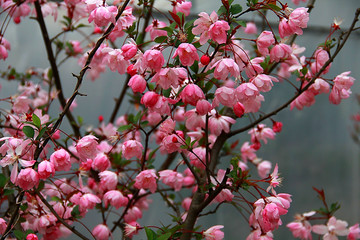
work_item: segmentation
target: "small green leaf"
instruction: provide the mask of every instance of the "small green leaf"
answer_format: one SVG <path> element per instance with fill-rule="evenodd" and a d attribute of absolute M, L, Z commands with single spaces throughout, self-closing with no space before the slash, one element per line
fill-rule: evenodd
<path fill-rule="evenodd" d="M 80 218 L 80 214 L 79 207 L 77 204 L 73 209 L 71 213 L 71 216 L 75 218 Z"/>
<path fill-rule="evenodd" d="M 43 136 L 47 129 L 47 127 L 46 129 L 45 127 L 41 129 L 36 139 L 36 140 L 40 140 L 42 136 Z"/>
<path fill-rule="evenodd" d="M 13 232 L 16 238 L 16 239 L 20 240 L 25 239 L 26 235 L 25 237 L 25 232 L 24 232 L 20 230 L 14 230 Z"/>
<path fill-rule="evenodd" d="M 140 110 L 136 115 L 133 120 L 135 124 L 141 119 L 142 113 Z"/>
<path fill-rule="evenodd" d="M 3 196 L 7 196 L 10 195 L 14 193 L 14 190 L 12 189 L 4 189 L 3 194 Z"/>
<path fill-rule="evenodd" d="M 122 132 L 128 130 L 129 130 L 133 127 L 132 126 L 130 123 L 129 125 L 125 125 L 121 126 L 117 129 L 118 132 Z"/>
<path fill-rule="evenodd" d="M 272 4 L 268 4 L 267 6 L 275 11 L 281 11 L 281 8 L 279 6 Z"/>
<path fill-rule="evenodd" d="M 166 233 L 158 237 L 157 236 L 157 240 L 168 240 L 172 234 L 173 233 L 170 232 Z"/>
<path fill-rule="evenodd" d="M 230 9 L 230 13 L 234 15 L 239 13 L 243 10 L 242 9 L 241 5 L 237 4 L 233 4 L 235 5 L 231 5 Z"/>
<path fill-rule="evenodd" d="M 171 88 L 167 89 L 162 91 L 163 95 L 164 96 L 168 98 L 169 97 L 171 92 Z"/>
<path fill-rule="evenodd" d="M 39 117 L 38 117 L 34 112 L 32 116 L 33 122 L 35 125 L 35 127 L 36 125 L 39 129 L 41 125 L 41 121 Z"/>
<path fill-rule="evenodd" d="M 166 42 L 166 41 L 168 37 L 166 36 L 160 36 L 156 38 L 155 37 L 154 42 L 158 43 L 162 43 Z"/>
<path fill-rule="evenodd" d="M 22 130 L 27 137 L 32 138 L 34 137 L 34 129 L 32 127 L 28 126 L 24 126 Z"/>
<path fill-rule="evenodd" d="M 3 174 L 0 174 L 0 188 L 4 188 L 5 184 L 6 186 L 7 179 Z"/>
<path fill-rule="evenodd" d="M 152 230 L 146 227 L 144 227 L 147 237 L 148 240 L 153 240 L 158 239 L 155 237 L 157 237 L 156 233 Z"/>
<path fill-rule="evenodd" d="M 227 12 L 226 8 L 222 5 L 217 12 L 218 15 L 223 15 L 221 14 L 227 13 Z"/>
<path fill-rule="evenodd" d="M 24 204 L 21 204 L 20 208 L 23 212 L 24 211 L 28 208 L 28 203 L 25 202 Z"/>
<path fill-rule="evenodd" d="M 83 123 L 83 118 L 81 116 L 77 116 L 77 118 L 79 125 L 82 125 Z"/>

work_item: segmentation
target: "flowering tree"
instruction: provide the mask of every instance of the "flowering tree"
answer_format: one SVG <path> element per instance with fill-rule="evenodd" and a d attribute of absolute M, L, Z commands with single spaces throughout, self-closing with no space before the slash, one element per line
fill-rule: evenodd
<path fill-rule="evenodd" d="M 204 229 L 196 224 L 199 217 L 220 211 L 223 203 L 229 203 L 245 217 L 250 228 L 247 239 L 273 239 L 273 233 L 282 223 L 280 216 L 287 214 L 292 199 L 289 193 L 277 193 L 280 182 L 279 167 L 257 157 L 257 151 L 283 129 L 281 121 L 274 119 L 276 114 L 286 108 L 301 110 L 314 104 L 316 95 L 329 93 L 330 104 L 338 104 L 350 95 L 354 80 L 349 71 L 325 78 L 334 60 L 356 28 L 360 8 L 356 12 L 350 29 L 341 31 L 339 22 L 332 23 L 329 35 L 308 57 L 301 54 L 306 50 L 294 43 L 297 36 L 302 35 L 315 1 L 309 1 L 307 7 L 291 9 L 283 2 L 272 0 L 247 0 L 239 4 L 233 1 L 222 0 L 219 10 L 210 14 L 202 12 L 192 21 L 190 14 L 192 3 L 187 1 L 172 1 L 172 10 L 162 14 L 163 21 L 157 19 L 153 1 L 116 1 L 79 0 L 55 2 L 1 0 L 1 7 L 4 21 L 0 30 L 0 59 L 5 60 L 11 53 L 6 31 L 12 20 L 18 25 L 25 16 L 32 15 L 39 23 L 50 67 L 41 71 L 33 67 L 23 73 L 12 68 L 2 71 L 2 77 L 19 82 L 18 92 L 0 100 L 11 110 L 1 109 L 2 144 L 0 148 L 2 172 L 0 176 L 1 209 L 6 209 L 0 219 L 0 239 L 39 239 L 58 239 L 73 234 L 83 239 L 135 238 L 138 231 L 144 231 L 148 239 L 195 239 L 218 240 L 224 238 L 223 225 L 217 225 Z M 81 118 L 76 119 L 73 114 L 77 97 L 86 97 L 80 91 L 85 78 L 98 79 L 107 68 L 127 77 L 109 120 L 100 115 L 98 127 L 86 129 Z M 347 223 L 333 216 L 339 205 L 328 205 L 323 190 L 315 189 L 325 207 L 297 216 L 295 221 L 287 225 L 297 239 L 310 239 L 316 234 L 326 239 L 336 239 L 341 235 L 351 239 L 360 239 L 360 229 L 358 224 L 348 228 Z M 150 205 L 153 194 L 160 195 L 169 208 L 173 220 L 166 225 L 142 225 L 139 220 Z M 265 97 L 270 100 L 276 98 L 276 94 L 271 95 L 274 84 L 291 84 L 295 93 L 272 111 L 264 112 L 260 109 Z M 58 68 L 65 61 L 75 61 L 83 68 L 77 73 L 72 73 L 76 83 L 71 96 L 65 96 Z M 62 30 L 54 36 L 49 36 L 44 18 L 51 14 L 55 21 L 60 14 Z M 264 19 L 264 29 L 259 35 L 255 23 L 241 20 L 243 15 L 258 12 Z M 89 229 L 83 219 L 91 209 L 99 214 L 98 224 L 93 230 Z M 118 110 L 123 107 L 126 93 L 131 94 L 130 103 L 135 107 L 124 115 L 118 116 Z M 50 109 L 57 100 L 62 107 L 58 115 L 50 116 Z M 278 18 L 278 29 L 273 29 L 266 19 L 271 14 Z M 249 133 L 249 140 L 241 142 L 235 137 L 244 132 Z M 67 129 L 61 126 L 65 118 L 71 126 Z M 325 221 L 312 226 L 311 220 Z M 249 175 L 257 168 L 257 177 Z M 334 33 L 340 31 L 339 38 L 334 39 Z M 118 228 L 123 234 L 115 235 Z M 116 215 L 117 221 L 109 220 Z"/>

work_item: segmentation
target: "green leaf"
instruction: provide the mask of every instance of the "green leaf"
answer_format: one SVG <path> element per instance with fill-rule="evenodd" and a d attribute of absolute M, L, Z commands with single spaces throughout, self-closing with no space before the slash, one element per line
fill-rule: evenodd
<path fill-rule="evenodd" d="M 44 187 L 45 183 L 44 181 L 40 181 L 38 185 L 37 190 L 38 191 L 40 192 Z"/>
<path fill-rule="evenodd" d="M 268 4 L 267 6 L 275 11 L 281 11 L 281 8 L 279 6 L 272 4 Z"/>
<path fill-rule="evenodd" d="M 80 218 L 80 214 L 79 207 L 77 204 L 73 209 L 71 213 L 71 216 L 75 218 Z"/>
<path fill-rule="evenodd" d="M 135 116 L 133 120 L 135 124 L 139 121 L 142 115 L 142 113 L 143 112 L 139 111 L 136 116 Z"/>
<path fill-rule="evenodd" d="M 13 232 L 16 238 L 16 239 L 20 240 L 25 239 L 26 235 L 25 237 L 25 232 L 24 232 L 20 230 L 14 230 Z"/>
<path fill-rule="evenodd" d="M 32 120 L 36 127 L 37 126 L 39 129 L 41 126 L 41 121 L 39 117 L 35 114 L 32 114 Z"/>
<path fill-rule="evenodd" d="M 32 138 L 34 137 L 34 129 L 32 127 L 28 126 L 24 126 L 22 130 L 27 137 Z"/>
<path fill-rule="evenodd" d="M 121 126 L 117 129 L 118 132 L 122 132 L 128 130 L 129 130 L 133 127 L 132 126 L 130 123 L 129 125 L 125 125 Z"/>
<path fill-rule="evenodd" d="M 41 129 L 36 139 L 36 140 L 40 140 L 42 136 L 43 136 L 47 129 L 47 127 L 46 129 L 45 127 Z"/>
<path fill-rule="evenodd" d="M 231 5 L 229 12 L 234 15 L 239 13 L 243 10 L 242 9 L 241 5 L 237 4 L 233 4 L 235 5 Z"/>
<path fill-rule="evenodd" d="M 3 174 L 0 174 L 0 188 L 4 188 L 5 184 L 6 186 L 7 179 Z"/>
<path fill-rule="evenodd" d="M 153 240 L 157 239 L 156 236 L 157 238 L 157 234 L 152 230 L 146 227 L 144 227 L 147 237 L 148 240 Z"/>
<path fill-rule="evenodd" d="M 80 126 L 81 125 L 83 124 L 83 118 L 81 116 L 77 116 L 77 120 Z"/>
<path fill-rule="evenodd" d="M 224 14 L 228 13 L 227 12 L 226 8 L 222 5 L 217 12 L 218 15 Z"/>
<path fill-rule="evenodd" d="M 3 196 L 7 196 L 10 195 L 14 193 L 14 190 L 12 189 L 4 189 L 3 194 Z"/>
<path fill-rule="evenodd" d="M 166 233 L 158 237 L 157 236 L 157 240 L 168 240 L 172 234 L 173 233 L 170 232 Z"/>
<path fill-rule="evenodd" d="M 164 96 L 168 98 L 169 97 L 171 92 L 171 88 L 167 89 L 162 91 L 163 95 Z"/>
<path fill-rule="evenodd" d="M 166 41 L 168 37 L 166 36 L 160 36 L 156 38 L 155 37 L 154 42 L 158 43 L 162 43 L 166 42 Z"/>
<path fill-rule="evenodd" d="M 20 208 L 23 212 L 24 211 L 28 208 L 28 203 L 25 202 L 24 204 L 21 204 Z"/>

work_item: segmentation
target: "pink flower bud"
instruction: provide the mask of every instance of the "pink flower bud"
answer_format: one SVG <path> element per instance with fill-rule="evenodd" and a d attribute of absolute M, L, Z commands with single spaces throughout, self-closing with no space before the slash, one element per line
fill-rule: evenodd
<path fill-rule="evenodd" d="M 145 67 L 147 67 L 153 70 L 158 71 L 160 70 L 165 62 L 163 54 L 158 50 L 148 50 L 144 53 L 143 58 L 143 59 Z"/>
<path fill-rule="evenodd" d="M 63 149 L 62 149 L 55 151 L 50 157 L 50 161 L 53 165 L 54 166 L 56 171 L 66 171 L 70 170 L 71 166 L 70 158 L 70 154 L 65 150 Z"/>
<path fill-rule="evenodd" d="M 130 86 L 134 93 L 139 92 L 139 93 L 143 93 L 145 91 L 146 87 L 146 81 L 141 75 L 137 75 L 137 74 L 131 77 L 128 83 L 128 86 Z"/>
<path fill-rule="evenodd" d="M 52 175 L 53 177 L 55 173 L 55 169 L 54 164 L 46 160 L 45 160 L 41 162 L 40 162 L 38 166 L 38 170 L 39 178 L 42 179 L 46 179 L 50 177 Z"/>
<path fill-rule="evenodd" d="M 107 226 L 103 224 L 96 225 L 92 232 L 93 235 L 95 236 L 96 240 L 108 240 L 111 235 L 111 231 L 110 230 Z"/>
<path fill-rule="evenodd" d="M 156 171 L 153 169 L 150 169 L 142 171 L 136 176 L 134 187 L 139 189 L 143 188 L 144 189 L 148 189 L 153 193 L 156 191 L 157 187 L 156 179 L 158 178 L 156 175 Z"/>
<path fill-rule="evenodd" d="M 30 168 L 25 168 L 27 169 L 22 169 L 18 175 L 16 181 L 16 185 L 17 185 L 24 190 L 28 190 L 38 185 L 39 181 L 39 176 L 37 172 L 34 169 Z"/>
<path fill-rule="evenodd" d="M 201 64 L 206 65 L 208 65 L 210 61 L 210 57 L 207 55 L 203 55 L 200 59 Z"/>
<path fill-rule="evenodd" d="M 100 153 L 96 155 L 96 156 L 93 160 L 91 166 L 94 170 L 96 170 L 100 172 L 104 171 L 109 168 L 111 164 L 108 157 L 104 153 Z"/>
<path fill-rule="evenodd" d="M 142 157 L 143 146 L 142 145 L 139 141 L 133 140 L 129 140 L 125 142 L 124 143 L 122 146 L 122 153 L 124 158 L 128 160 L 132 158 L 132 157 L 136 157 L 137 159 L 141 159 Z"/>
<path fill-rule="evenodd" d="M 137 52 L 137 46 L 134 44 L 126 44 L 122 46 L 121 50 L 123 51 L 122 55 L 124 56 L 125 60 L 129 60 L 135 56 Z"/>
<path fill-rule="evenodd" d="M 241 117 L 242 117 L 245 111 L 245 109 L 242 103 L 238 102 L 233 106 L 233 109 L 236 116 L 240 118 Z"/>
<path fill-rule="evenodd" d="M 197 101 L 196 106 L 196 110 L 199 115 L 206 115 L 208 113 L 212 110 L 212 106 L 211 105 L 207 100 L 204 99 L 200 99 L 202 100 Z"/>
<path fill-rule="evenodd" d="M 193 65 L 194 61 L 199 61 L 199 56 L 198 56 L 196 48 L 191 44 L 187 43 L 181 43 L 174 53 L 173 58 L 174 58 L 177 56 L 179 56 L 180 61 L 182 65 L 186 66 L 190 66 Z"/>
<path fill-rule="evenodd" d="M 198 86 L 194 84 L 190 84 L 186 86 L 181 93 L 181 98 L 185 104 L 189 104 L 195 106 L 198 100 L 206 98 L 201 88 Z"/>
<path fill-rule="evenodd" d="M 160 96 L 156 93 L 151 91 L 148 92 L 147 91 L 141 99 L 141 104 L 144 104 L 146 108 L 150 107 L 150 108 L 155 106 L 158 101 Z"/>
<path fill-rule="evenodd" d="M 78 141 L 76 145 L 76 149 L 81 160 L 92 159 L 95 157 L 98 151 L 97 150 L 97 146 L 98 144 L 97 139 L 95 136 L 91 135 L 86 135 L 88 136 L 85 136 Z"/>
<path fill-rule="evenodd" d="M 34 234 L 30 233 L 32 234 L 28 234 L 26 237 L 26 240 L 38 240 L 38 237 Z"/>

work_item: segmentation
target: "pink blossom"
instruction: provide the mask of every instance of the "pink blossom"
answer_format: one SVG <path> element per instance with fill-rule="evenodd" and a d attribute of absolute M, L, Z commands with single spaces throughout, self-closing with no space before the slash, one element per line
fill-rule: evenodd
<path fill-rule="evenodd" d="M 97 155 L 97 146 L 98 144 L 97 139 L 95 136 L 91 135 L 87 135 L 83 137 L 77 142 L 76 147 L 77 152 L 81 160 L 86 160 L 87 158 L 92 159 Z"/>
<path fill-rule="evenodd" d="M 315 62 L 314 61 L 311 65 L 311 73 L 315 75 L 315 74 L 319 72 L 320 70 L 325 64 L 329 59 L 329 53 L 325 50 L 321 48 L 320 48 L 316 50 L 314 54 Z M 329 71 L 331 64 L 329 64 L 322 73 L 322 74 L 326 74 Z"/>
<path fill-rule="evenodd" d="M 54 166 L 56 171 L 67 171 L 71 169 L 71 166 L 70 155 L 67 151 L 63 149 L 60 149 L 56 151 L 50 156 L 50 161 L 53 165 Z"/>
<path fill-rule="evenodd" d="M 258 74 L 259 74 L 263 73 L 263 69 L 260 64 L 264 61 L 264 57 L 258 57 L 251 59 L 247 64 L 245 70 L 246 75 L 250 78 L 256 76 Z"/>
<path fill-rule="evenodd" d="M 242 145 L 241 150 L 241 156 L 242 160 L 246 163 L 249 159 L 249 161 L 253 161 L 256 157 L 256 150 L 251 147 L 249 143 L 250 142 L 246 142 Z"/>
<path fill-rule="evenodd" d="M 294 10 L 292 12 L 289 17 L 288 23 L 289 25 L 293 30 L 295 34 L 300 35 L 303 33 L 302 28 L 306 28 L 309 20 L 309 17 L 308 8 L 300 7 L 302 8 L 297 8 Z"/>
<path fill-rule="evenodd" d="M 300 1 L 304 2 L 305 4 L 307 0 L 292 0 L 292 1 L 295 5 L 299 5 Z"/>
<path fill-rule="evenodd" d="M 118 183 L 118 175 L 114 172 L 106 170 L 99 173 L 100 181 L 100 188 L 104 191 L 108 190 L 112 190 L 116 189 L 116 187 Z"/>
<path fill-rule="evenodd" d="M 136 157 L 137 159 L 141 159 L 142 155 L 143 148 L 142 144 L 138 141 L 134 140 L 129 140 L 125 142 L 124 143 L 122 146 L 122 153 L 124 158 L 128 160 L 132 158 L 132 157 Z"/>
<path fill-rule="evenodd" d="M 354 225 L 349 228 L 349 233 L 347 237 L 347 240 L 353 240 L 360 239 L 360 230 L 359 225 L 358 223 Z M 1 234 L 1 230 L 0 232 Z"/>
<path fill-rule="evenodd" d="M 0 234 L 4 234 L 7 227 L 7 225 L 6 221 L 2 218 L 0 218 Z"/>
<path fill-rule="evenodd" d="M 90 13 L 88 20 L 90 24 L 93 20 L 98 27 L 107 26 L 110 22 L 114 24 L 115 24 L 115 17 L 117 13 L 117 7 L 115 6 L 106 6 L 108 7 L 102 6 L 100 6 L 96 8 Z"/>
<path fill-rule="evenodd" d="M 337 236 L 347 236 L 349 233 L 349 229 L 347 229 L 348 224 L 346 221 L 338 220 L 333 216 L 328 220 L 327 225 L 315 225 L 312 227 L 312 231 L 317 234 L 324 235 L 322 239 L 329 240 L 338 240 Z"/>
<path fill-rule="evenodd" d="M 192 33 L 195 35 L 201 34 L 199 43 L 202 45 L 207 42 L 210 38 L 209 30 L 210 26 L 218 20 L 218 17 L 215 11 L 213 11 L 210 16 L 207 13 L 203 12 L 199 13 L 199 18 L 194 21 L 194 26 L 196 26 L 192 29 Z"/>
<path fill-rule="evenodd" d="M 197 52 L 197 50 L 194 46 L 194 45 L 187 43 L 181 43 L 176 50 L 172 58 L 174 58 L 177 56 L 179 56 L 180 61 L 182 65 L 186 66 L 190 66 L 193 65 L 194 61 L 199 61 L 199 56 Z"/>
<path fill-rule="evenodd" d="M 236 116 L 240 118 L 241 117 L 242 117 L 245 112 L 245 108 L 243 104 L 239 102 L 237 102 L 233 105 L 233 109 Z"/>
<path fill-rule="evenodd" d="M 160 97 L 157 93 L 150 91 L 149 91 L 145 93 L 141 99 L 141 104 L 143 104 L 146 106 L 144 107 L 148 107 L 150 108 L 155 106 L 158 101 Z"/>
<path fill-rule="evenodd" d="M 243 104 L 243 105 L 245 109 L 245 113 L 252 112 L 257 112 L 261 105 L 260 102 L 264 98 L 259 93 L 259 91 L 257 87 L 252 83 L 244 83 L 238 86 L 235 90 L 235 94 L 238 101 Z"/>
<path fill-rule="evenodd" d="M 183 90 L 181 93 L 181 98 L 185 104 L 189 104 L 195 106 L 196 106 L 197 101 L 201 99 L 205 99 L 205 96 L 201 88 L 198 86 L 194 84 L 188 84 Z"/>
<path fill-rule="evenodd" d="M 288 45 L 283 43 L 278 43 L 280 44 L 277 44 L 271 49 L 270 54 L 270 60 L 273 62 L 278 62 L 282 60 L 287 60 L 285 59 L 290 58 L 293 51 L 291 47 L 291 46 Z"/>
<path fill-rule="evenodd" d="M 161 51 L 152 49 L 153 50 L 148 50 L 144 53 L 143 58 L 144 63 L 145 67 L 147 67 L 156 71 L 156 72 L 160 70 L 165 62 L 164 57 Z"/>
<path fill-rule="evenodd" d="M 11 49 L 11 46 L 9 42 L 1 35 L 0 36 L 0 59 L 1 59 L 5 60 L 8 56 L 8 51 L 12 50 Z M 11 2 L 10 0 L 9 2 Z"/>
<path fill-rule="evenodd" d="M 16 97 L 12 108 L 14 112 L 19 114 L 21 113 L 25 113 L 29 110 L 30 106 L 29 105 L 31 104 L 32 100 L 25 96 L 19 96 L 17 97 Z"/>
<path fill-rule="evenodd" d="M 262 161 L 257 165 L 257 167 L 258 173 L 261 178 L 266 178 L 269 174 L 271 170 L 272 166 L 271 162 L 270 162 L 266 160 Z"/>
<path fill-rule="evenodd" d="M 31 233 L 26 236 L 26 240 L 38 240 L 38 238 L 35 234 Z"/>
<path fill-rule="evenodd" d="M 20 171 L 18 175 L 17 174 L 16 183 L 14 183 L 24 190 L 28 190 L 38 185 L 39 181 L 39 176 L 37 172 L 33 169 L 31 168 L 27 168 L 20 170 Z"/>
<path fill-rule="evenodd" d="M 329 98 L 330 102 L 334 104 L 339 104 L 341 101 L 341 99 L 345 99 L 349 97 L 351 93 L 350 89 L 353 84 L 355 79 L 353 77 L 349 76 L 348 75 L 352 72 L 348 71 L 343 73 L 339 75 L 333 80 L 334 84 L 331 92 Z"/>
<path fill-rule="evenodd" d="M 194 130 L 194 131 L 198 128 L 206 127 L 205 126 L 205 116 L 197 113 L 196 109 L 193 109 L 188 111 L 184 114 L 186 119 L 185 125 L 188 130 Z"/>
<path fill-rule="evenodd" d="M 269 55 L 269 50 L 268 48 L 275 43 L 275 41 L 273 33 L 269 31 L 263 31 L 259 36 L 256 41 L 256 44 L 259 52 L 264 56 Z"/>
<path fill-rule="evenodd" d="M 182 202 L 181 205 L 185 210 L 186 211 L 187 211 L 191 208 L 190 207 L 192 200 L 190 197 L 185 198 Z"/>
<path fill-rule="evenodd" d="M 92 232 L 92 233 L 95 237 L 96 240 L 108 240 L 111 235 L 111 232 L 109 228 L 104 224 L 100 224 L 96 226 L 95 226 Z"/>
<path fill-rule="evenodd" d="M 298 221 L 292 222 L 286 225 L 290 230 L 295 238 L 299 238 L 303 240 L 312 240 L 312 236 L 311 233 L 312 227 L 309 221 L 305 220 L 301 220 L 303 221 Z"/>
<path fill-rule="evenodd" d="M 267 125 L 263 124 L 259 124 L 256 128 L 251 129 L 248 133 L 251 135 L 251 141 L 254 143 L 261 140 L 266 144 L 267 143 L 267 139 L 274 139 L 275 137 L 275 132 L 273 131 L 274 130 L 265 126 Z"/>
<path fill-rule="evenodd" d="M 84 211 L 88 209 L 93 209 L 97 203 L 101 203 L 101 199 L 95 195 L 90 193 L 84 193 L 79 199 L 79 203 L 80 211 Z"/>
<path fill-rule="evenodd" d="M 122 56 L 123 55 L 125 60 L 129 60 L 133 58 L 136 55 L 137 51 L 137 47 L 136 45 L 132 43 L 127 43 L 129 44 L 124 44 L 121 48 L 122 52 Z"/>
<path fill-rule="evenodd" d="M 172 170 L 164 170 L 159 172 L 159 176 L 160 176 L 159 180 L 163 182 L 165 184 L 173 188 L 174 188 L 175 191 L 177 191 L 181 190 L 183 183 L 183 178 L 184 178 L 182 174 Z"/>
<path fill-rule="evenodd" d="M 226 134 L 227 133 L 230 131 L 230 124 L 233 124 L 237 121 L 232 118 L 227 116 L 221 115 L 217 113 L 214 113 L 214 109 L 212 112 L 213 112 L 212 116 L 210 117 L 208 122 L 208 126 L 212 134 L 219 136 L 223 130 Z"/>
<path fill-rule="evenodd" d="M 279 225 L 282 225 L 282 220 L 281 222 L 280 216 L 286 214 L 287 210 L 290 206 L 291 199 L 289 194 L 280 194 L 272 197 L 268 197 L 264 199 L 262 198 L 256 201 L 254 204 L 255 209 L 250 217 L 250 224 L 254 226 L 254 225 L 259 224 L 261 228 L 264 232 L 268 232 L 277 229 Z"/>
<path fill-rule="evenodd" d="M 138 219 L 142 218 L 142 211 L 136 206 L 132 206 L 134 207 L 129 208 L 125 216 L 124 215 L 124 220 L 126 223 L 130 223 L 136 221 Z"/>
<path fill-rule="evenodd" d="M 225 80 L 228 76 L 229 74 L 234 77 L 236 78 L 239 77 L 240 73 L 240 71 L 239 67 L 233 59 L 229 58 L 222 58 L 214 64 L 211 68 L 215 68 L 214 75 L 214 77 L 220 80 Z"/>
<path fill-rule="evenodd" d="M 224 86 L 223 87 L 217 88 L 215 92 L 215 97 L 213 101 L 213 105 L 214 107 L 218 106 L 219 102 L 223 105 L 226 106 L 230 107 L 234 106 L 236 102 L 236 98 L 234 98 L 235 93 L 235 89 Z"/>
<path fill-rule="evenodd" d="M 128 203 L 128 198 L 123 195 L 120 191 L 116 190 L 110 190 L 104 194 L 103 200 L 104 200 L 105 207 L 107 207 L 109 203 L 117 209 L 121 207 L 125 207 Z"/>
<path fill-rule="evenodd" d="M 144 189 L 148 189 L 153 193 L 155 192 L 157 188 L 157 184 L 156 181 L 158 178 L 156 175 L 156 171 L 153 169 L 147 169 L 149 170 L 144 170 L 139 173 L 136 177 L 134 187 L 138 188 L 139 189 L 143 188 Z"/>
<path fill-rule="evenodd" d="M 172 135 L 168 135 L 163 138 L 160 144 L 160 149 L 161 153 L 170 153 L 175 152 L 180 150 L 181 145 L 183 145 L 183 141 L 185 140 L 181 140 L 180 137 L 175 134 L 170 134 Z"/>
<path fill-rule="evenodd" d="M 311 85 L 309 89 L 316 95 L 323 93 L 328 93 L 330 90 L 330 84 L 324 80 L 320 78 L 317 78 L 313 84 Z"/>
<path fill-rule="evenodd" d="M 127 68 L 130 64 L 128 60 L 125 59 L 123 53 L 121 49 L 116 49 L 108 48 L 109 47 L 102 49 L 102 51 L 105 55 L 104 54 L 103 62 L 107 64 L 111 71 L 117 71 L 121 74 L 123 74 L 126 72 Z"/>
<path fill-rule="evenodd" d="M 197 147 L 192 150 L 193 151 L 188 153 L 188 158 L 190 159 L 190 163 L 196 167 L 201 169 L 205 169 L 206 163 L 206 148 L 204 147 Z"/>
<path fill-rule="evenodd" d="M 208 31 L 211 39 L 219 44 L 221 44 L 226 43 L 227 39 L 227 32 L 230 28 L 229 24 L 225 21 L 224 20 L 221 20 L 217 21 L 211 25 Z"/>
<path fill-rule="evenodd" d="M 166 27 L 166 23 L 158 20 L 156 19 L 154 19 L 152 23 L 145 29 L 146 32 L 150 32 L 150 36 L 152 41 L 156 38 L 160 36 L 167 36 L 167 31 L 163 30 L 160 30 L 160 28 L 162 28 Z"/>
<path fill-rule="evenodd" d="M 31 10 L 31 9 L 28 3 L 20 4 L 20 5 L 10 0 L 0 1 L 1 9 L 2 7 L 3 11 L 7 11 L 8 13 L 13 19 L 16 24 L 19 24 L 21 21 L 21 17 L 24 17 L 30 14 Z"/>
<path fill-rule="evenodd" d="M 216 225 L 212 227 L 203 232 L 203 236 L 204 236 L 206 240 L 222 240 L 224 237 L 224 233 L 219 229 L 221 229 L 225 226 L 221 225 Z"/>
<path fill-rule="evenodd" d="M 140 229 L 140 225 L 136 222 L 135 221 L 127 223 L 126 223 L 124 228 L 125 236 L 127 236 L 131 238 L 134 234 L 137 234 L 139 229 Z"/>
<path fill-rule="evenodd" d="M 302 110 L 304 106 L 305 106 L 309 107 L 315 103 L 315 95 L 312 91 L 308 91 L 308 90 L 302 93 L 290 104 L 290 109 L 292 110 L 295 106 L 298 110 Z"/>
<path fill-rule="evenodd" d="M 253 22 L 247 22 L 246 27 L 244 30 L 245 33 L 250 34 L 257 34 L 257 28 L 255 23 Z"/>
<path fill-rule="evenodd" d="M 273 85 L 273 83 L 272 81 L 278 82 L 278 80 L 276 78 L 269 75 L 264 74 L 260 74 L 250 79 L 250 82 L 254 84 L 257 88 L 259 91 L 266 92 L 270 91 Z"/>
<path fill-rule="evenodd" d="M 180 83 L 181 83 L 187 78 L 187 74 L 186 69 L 182 68 L 162 68 L 161 70 L 154 75 L 151 81 L 151 82 L 155 82 L 164 89 L 167 89 L 171 87 L 178 87 Z"/>
<path fill-rule="evenodd" d="M 273 234 L 270 232 L 262 233 L 261 229 L 257 228 L 251 232 L 246 239 L 247 240 L 273 240 Z"/>
<path fill-rule="evenodd" d="M 98 153 L 94 159 L 93 159 L 91 167 L 95 170 L 99 171 L 100 172 L 104 171 L 110 167 L 111 165 L 110 161 L 107 155 L 103 153 Z"/>
<path fill-rule="evenodd" d="M 40 162 L 38 166 L 38 170 L 39 178 L 42 179 L 46 179 L 50 177 L 50 176 L 54 176 L 55 172 L 55 166 L 50 162 L 46 160 Z"/>
<path fill-rule="evenodd" d="M 198 101 L 197 100 L 196 107 L 196 111 L 199 115 L 203 115 L 202 116 L 207 114 L 208 113 L 212 110 L 212 106 L 211 105 L 207 100 L 203 99 L 202 99 Z"/>
<path fill-rule="evenodd" d="M 180 12 L 184 13 L 185 16 L 187 16 L 191 13 L 190 12 L 192 6 L 192 2 L 188 1 L 186 1 L 180 0 L 182 1 L 177 1 L 175 2 L 176 4 L 173 9 L 174 14 L 175 13 Z"/>

